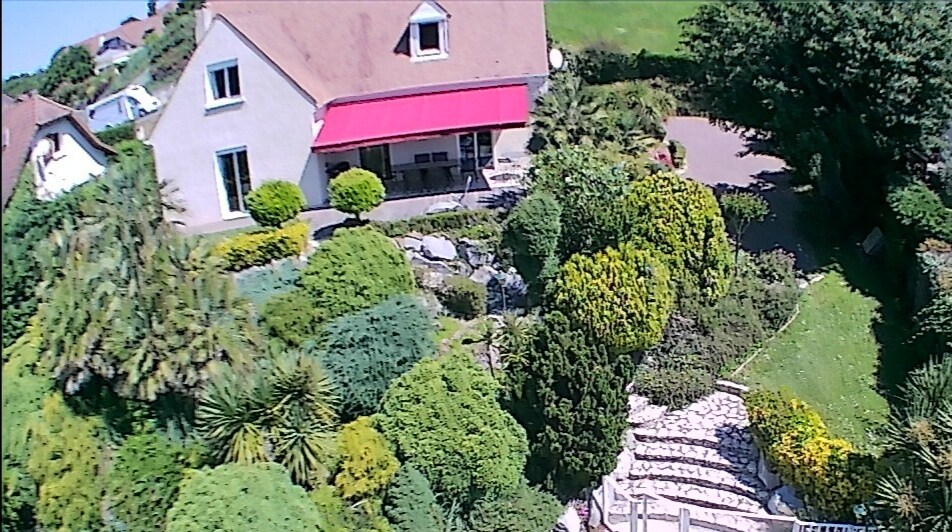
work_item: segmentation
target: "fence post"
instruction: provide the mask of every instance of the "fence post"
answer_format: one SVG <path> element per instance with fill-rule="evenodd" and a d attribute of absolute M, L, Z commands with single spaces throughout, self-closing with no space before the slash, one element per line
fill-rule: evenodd
<path fill-rule="evenodd" d="M 679 532 L 690 532 L 690 514 L 688 508 L 681 508 L 679 514 Z"/>
<path fill-rule="evenodd" d="M 648 530 L 647 524 L 648 520 L 648 495 L 644 495 L 642 498 L 642 528 L 643 532 L 647 532 Z"/>
<path fill-rule="evenodd" d="M 630 532 L 638 532 L 638 523 L 637 506 L 638 502 L 634 500 L 629 500 L 629 522 Z M 647 532 L 643 530 L 642 532 Z"/>

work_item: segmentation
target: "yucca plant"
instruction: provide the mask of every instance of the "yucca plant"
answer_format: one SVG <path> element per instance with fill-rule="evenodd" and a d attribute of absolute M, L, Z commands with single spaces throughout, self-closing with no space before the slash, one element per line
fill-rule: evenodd
<path fill-rule="evenodd" d="M 600 103 L 586 88 L 580 78 L 571 74 L 563 74 L 553 78 L 551 89 L 538 100 L 534 113 L 533 120 L 535 134 L 544 146 L 559 147 L 570 145 L 583 145 L 592 146 L 596 144 L 600 129 L 605 125 L 606 114 L 601 109 Z"/>

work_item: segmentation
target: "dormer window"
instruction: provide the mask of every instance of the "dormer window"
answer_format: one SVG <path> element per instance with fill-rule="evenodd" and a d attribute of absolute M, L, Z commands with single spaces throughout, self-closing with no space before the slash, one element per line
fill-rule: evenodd
<path fill-rule="evenodd" d="M 447 29 L 448 15 L 446 11 L 436 3 L 431 1 L 424 1 L 416 9 L 410 17 L 410 41 L 411 57 L 417 61 L 446 58 L 448 54 L 448 34 Z"/>

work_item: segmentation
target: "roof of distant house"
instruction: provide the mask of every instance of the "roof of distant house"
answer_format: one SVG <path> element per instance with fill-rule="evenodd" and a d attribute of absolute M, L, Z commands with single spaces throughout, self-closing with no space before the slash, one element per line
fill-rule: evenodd
<path fill-rule="evenodd" d="M 166 13 L 175 9 L 177 2 L 173 0 L 168 2 L 157 10 L 156 14 L 142 20 L 133 20 L 114 29 L 88 38 L 74 45 L 85 47 L 94 58 L 103 43 L 115 37 L 119 38 L 135 47 L 139 47 L 143 44 L 146 34 L 150 32 L 161 33 L 163 26 L 163 18 Z"/>
<path fill-rule="evenodd" d="M 5 95 L 2 100 L 3 135 L 8 137 L 2 149 L 2 171 L 0 183 L 0 192 L 2 192 L 2 205 L 5 207 L 14 189 L 24 164 L 27 159 L 36 135 L 40 127 L 61 119 L 66 119 L 72 122 L 79 131 L 95 147 L 107 153 L 115 153 L 113 149 L 100 141 L 87 126 L 82 112 L 73 109 L 36 94 L 25 94 L 15 99 Z"/>
<path fill-rule="evenodd" d="M 503 0 L 441 0 L 439 6 L 448 13 L 448 58 L 439 60 L 411 62 L 408 53 L 409 17 L 422 2 L 418 0 L 308 2 L 272 2 L 229 0 L 211 0 L 205 5 L 209 12 L 225 19 L 319 104 L 324 104 L 334 99 L 356 97 L 403 89 L 487 80 L 546 75 L 548 71 L 544 14 L 542 0 L 507 1 Z"/>

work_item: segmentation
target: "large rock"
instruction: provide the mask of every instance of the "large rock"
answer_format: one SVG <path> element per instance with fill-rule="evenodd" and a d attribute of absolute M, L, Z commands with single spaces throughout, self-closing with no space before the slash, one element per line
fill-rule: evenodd
<path fill-rule="evenodd" d="M 570 504 L 566 508 L 564 513 L 559 519 L 555 529 L 556 530 L 568 532 L 582 532 L 582 521 L 575 507 Z"/>
<path fill-rule="evenodd" d="M 418 252 L 422 251 L 423 247 L 423 241 L 419 239 L 412 237 L 406 236 L 401 239 L 401 244 L 405 249 L 414 251 Z"/>
<path fill-rule="evenodd" d="M 460 255 L 468 264 L 474 268 L 491 265 L 495 262 L 495 255 L 489 251 L 487 245 L 478 241 L 466 238 L 461 238 L 458 243 L 457 248 Z"/>
<path fill-rule="evenodd" d="M 457 259 L 457 252 L 456 248 L 452 242 L 446 238 L 430 235 L 422 237 L 422 242 L 423 254 L 428 258 L 433 260 L 450 261 Z"/>
<path fill-rule="evenodd" d="M 411 264 L 424 267 L 435 272 L 445 275 L 454 275 L 458 273 L 451 265 L 443 262 L 429 259 L 421 255 L 414 254 L 410 258 Z"/>
<path fill-rule="evenodd" d="M 775 515 L 796 516 L 796 512 L 804 508 L 804 504 L 796 495 L 793 489 L 788 486 L 784 485 L 773 492 L 768 500 L 767 507 L 769 512 Z"/>
<path fill-rule="evenodd" d="M 759 478 L 766 488 L 768 490 L 773 490 L 782 484 L 778 474 L 773 471 L 766 459 L 762 451 L 759 452 L 758 468 L 757 473 Z"/>
<path fill-rule="evenodd" d="M 468 277 L 472 280 L 480 284 L 487 285 L 494 279 L 498 272 L 491 267 L 487 266 L 480 266 Z"/>

